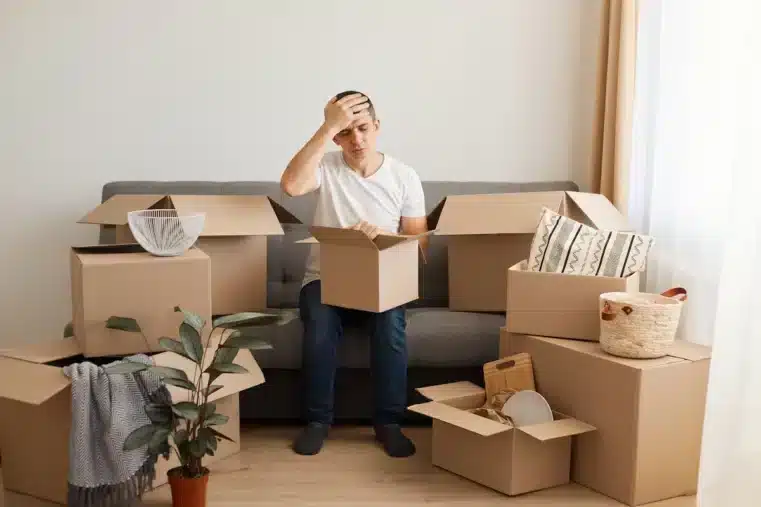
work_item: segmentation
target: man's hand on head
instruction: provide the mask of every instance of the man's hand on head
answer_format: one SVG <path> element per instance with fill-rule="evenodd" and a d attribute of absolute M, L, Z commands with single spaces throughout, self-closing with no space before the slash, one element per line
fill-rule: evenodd
<path fill-rule="evenodd" d="M 370 117 L 369 109 L 370 105 L 368 98 L 360 93 L 349 95 L 337 100 L 335 97 L 329 101 L 324 110 L 325 122 L 325 127 L 332 132 L 336 134 L 349 127 L 353 122 Z"/>
<path fill-rule="evenodd" d="M 350 229 L 362 231 L 365 234 L 372 240 L 373 240 L 381 233 L 381 229 L 375 226 L 364 221 L 362 221 L 350 227 Z"/>

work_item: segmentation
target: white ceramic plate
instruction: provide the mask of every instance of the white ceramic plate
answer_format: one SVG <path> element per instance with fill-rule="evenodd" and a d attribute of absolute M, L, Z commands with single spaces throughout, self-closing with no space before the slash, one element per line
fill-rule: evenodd
<path fill-rule="evenodd" d="M 517 427 L 554 421 L 553 414 L 550 405 L 542 395 L 535 391 L 531 390 L 522 390 L 512 395 L 503 406 L 502 413 L 512 419 L 513 424 Z"/>

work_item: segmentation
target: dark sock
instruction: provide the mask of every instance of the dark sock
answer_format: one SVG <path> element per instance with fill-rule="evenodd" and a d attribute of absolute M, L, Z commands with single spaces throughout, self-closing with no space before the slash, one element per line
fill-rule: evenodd
<path fill-rule="evenodd" d="M 325 424 L 314 422 L 310 422 L 302 431 L 293 444 L 293 449 L 297 454 L 306 455 L 314 455 L 320 452 L 328 432 L 329 426 Z"/>
<path fill-rule="evenodd" d="M 376 438 L 382 445 L 385 451 L 389 456 L 402 458 L 411 456 L 415 454 L 416 450 L 412 441 L 403 434 L 400 426 L 396 424 L 391 424 L 387 425 L 381 425 L 375 426 L 375 432 Z"/>

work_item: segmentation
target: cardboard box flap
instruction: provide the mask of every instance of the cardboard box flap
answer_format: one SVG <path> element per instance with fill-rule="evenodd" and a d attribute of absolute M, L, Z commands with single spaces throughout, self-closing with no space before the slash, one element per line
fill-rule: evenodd
<path fill-rule="evenodd" d="M 540 441 L 546 441 L 559 438 L 567 437 L 584 433 L 595 431 L 595 427 L 588 424 L 569 417 L 565 417 L 551 422 L 518 427 L 517 429 Z"/>
<path fill-rule="evenodd" d="M 204 226 L 201 236 L 240 236 L 263 235 L 280 235 L 284 234 L 281 224 L 270 200 L 267 196 L 251 195 L 172 195 L 171 200 L 176 210 L 183 212 L 202 212 L 206 214 Z"/>
<path fill-rule="evenodd" d="M 147 251 L 140 245 L 136 243 L 125 243 L 123 244 L 98 244 L 73 246 L 72 251 L 79 254 L 117 254 L 140 253 L 147 253 Z"/>
<path fill-rule="evenodd" d="M 75 338 L 68 338 L 61 340 L 50 340 L 26 345 L 16 348 L 0 350 L 0 357 L 5 357 L 18 359 L 32 363 L 42 364 L 80 355 L 81 350 L 79 345 Z"/>
<path fill-rule="evenodd" d="M 430 402 L 409 406 L 408 409 L 414 412 L 428 416 L 434 419 L 454 425 L 458 427 L 485 437 L 491 436 L 514 429 L 511 425 L 503 424 L 481 416 L 438 402 L 432 401 Z"/>
<path fill-rule="evenodd" d="M 627 231 L 631 229 L 629 223 L 619 210 L 604 196 L 600 194 L 567 191 L 567 194 L 570 199 L 581 211 L 589 220 L 593 226 L 599 229 Z"/>
<path fill-rule="evenodd" d="M 265 379 L 262 371 L 250 351 L 243 349 L 238 352 L 234 362 L 246 369 L 249 373 L 229 373 L 221 375 L 214 381 L 215 385 L 225 386 L 209 396 L 209 401 L 217 400 L 263 383 Z M 190 381 L 194 382 L 197 372 L 195 363 L 186 358 L 172 352 L 163 352 L 153 356 L 154 361 L 157 366 L 165 366 L 179 369 L 185 371 Z M 219 343 L 219 337 L 215 335 L 210 342 L 204 358 L 203 370 L 207 368 L 212 362 Z M 191 395 L 189 391 L 175 386 L 167 385 L 172 398 L 175 402 L 189 399 Z M 205 387 L 208 383 L 208 374 L 204 374 L 203 381 Z"/>
<path fill-rule="evenodd" d="M 675 340 L 669 349 L 668 354 L 670 356 L 694 362 L 703 360 L 710 359 L 712 355 L 712 348 L 708 346 L 698 344 L 679 339 L 681 340 Z"/>
<path fill-rule="evenodd" d="M 435 209 L 432 214 L 439 216 L 430 220 L 432 227 L 438 230 L 437 235 L 481 235 L 535 233 L 543 206 L 559 212 L 563 201 L 563 192 L 525 192 L 524 193 L 498 194 L 460 195 L 447 196 L 442 209 Z"/>
<path fill-rule="evenodd" d="M 440 402 L 475 395 L 485 395 L 484 389 L 469 381 L 459 381 L 450 383 L 423 387 L 415 389 L 423 396 L 432 401 L 436 401 Z"/>
<path fill-rule="evenodd" d="M 312 226 L 310 231 L 314 238 L 320 243 L 333 244 L 366 248 L 377 250 L 376 244 L 362 231 L 352 229 L 336 227 Z"/>
<path fill-rule="evenodd" d="M 379 250 L 383 250 L 405 242 L 422 238 L 433 234 L 436 231 L 430 231 L 414 235 L 402 235 L 380 234 L 373 240 Z"/>
<path fill-rule="evenodd" d="M 127 214 L 131 211 L 144 209 L 148 209 L 166 197 L 165 195 L 147 194 L 118 194 L 111 197 L 94 209 L 78 221 L 78 223 L 87 224 L 114 225 L 123 225 L 127 224 Z"/>
<path fill-rule="evenodd" d="M 6 356 L 0 358 L 0 398 L 12 400 L 33 405 L 40 405 L 69 386 L 71 381 L 62 373 L 61 368 L 44 364 L 39 364 Z"/>
<path fill-rule="evenodd" d="M 282 205 L 270 198 L 268 198 L 275 214 L 280 224 L 302 224 L 303 222 L 284 207 Z"/>

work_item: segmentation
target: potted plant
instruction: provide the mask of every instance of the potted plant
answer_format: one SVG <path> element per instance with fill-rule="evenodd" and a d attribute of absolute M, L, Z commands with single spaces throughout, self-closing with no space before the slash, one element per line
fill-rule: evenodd
<path fill-rule="evenodd" d="M 207 455 L 213 456 L 220 440 L 233 440 L 214 428 L 228 422 L 228 417 L 215 412 L 215 403 L 208 401 L 209 396 L 223 387 L 213 383 L 223 374 L 247 373 L 246 369 L 233 362 L 240 349 L 256 350 L 269 349 L 271 345 L 258 338 L 242 333 L 240 328 L 284 323 L 294 318 L 291 313 L 271 314 L 248 312 L 219 317 L 213 320 L 209 332 L 205 333 L 206 323 L 200 316 L 177 306 L 174 311 L 182 312 L 184 316 L 179 328 L 179 339 L 164 337 L 158 341 L 162 349 L 182 356 L 196 364 L 192 380 L 183 370 L 128 361 L 118 363 L 105 367 L 108 374 L 125 374 L 148 370 L 160 376 L 164 383 L 189 391 L 189 400 L 166 404 L 149 403 L 145 406 L 146 413 L 151 422 L 131 432 L 123 443 L 125 452 L 147 446 L 152 454 L 169 459 L 173 451 L 178 458 L 180 464 L 167 472 L 174 507 L 202 507 L 206 505 L 206 491 L 210 471 L 203 465 L 203 458 Z M 138 322 L 133 318 L 114 316 L 107 320 L 106 327 L 143 334 Z M 209 362 L 207 355 L 211 338 L 219 328 L 221 332 L 220 342 Z M 209 375 L 204 382 L 204 373 Z"/>

